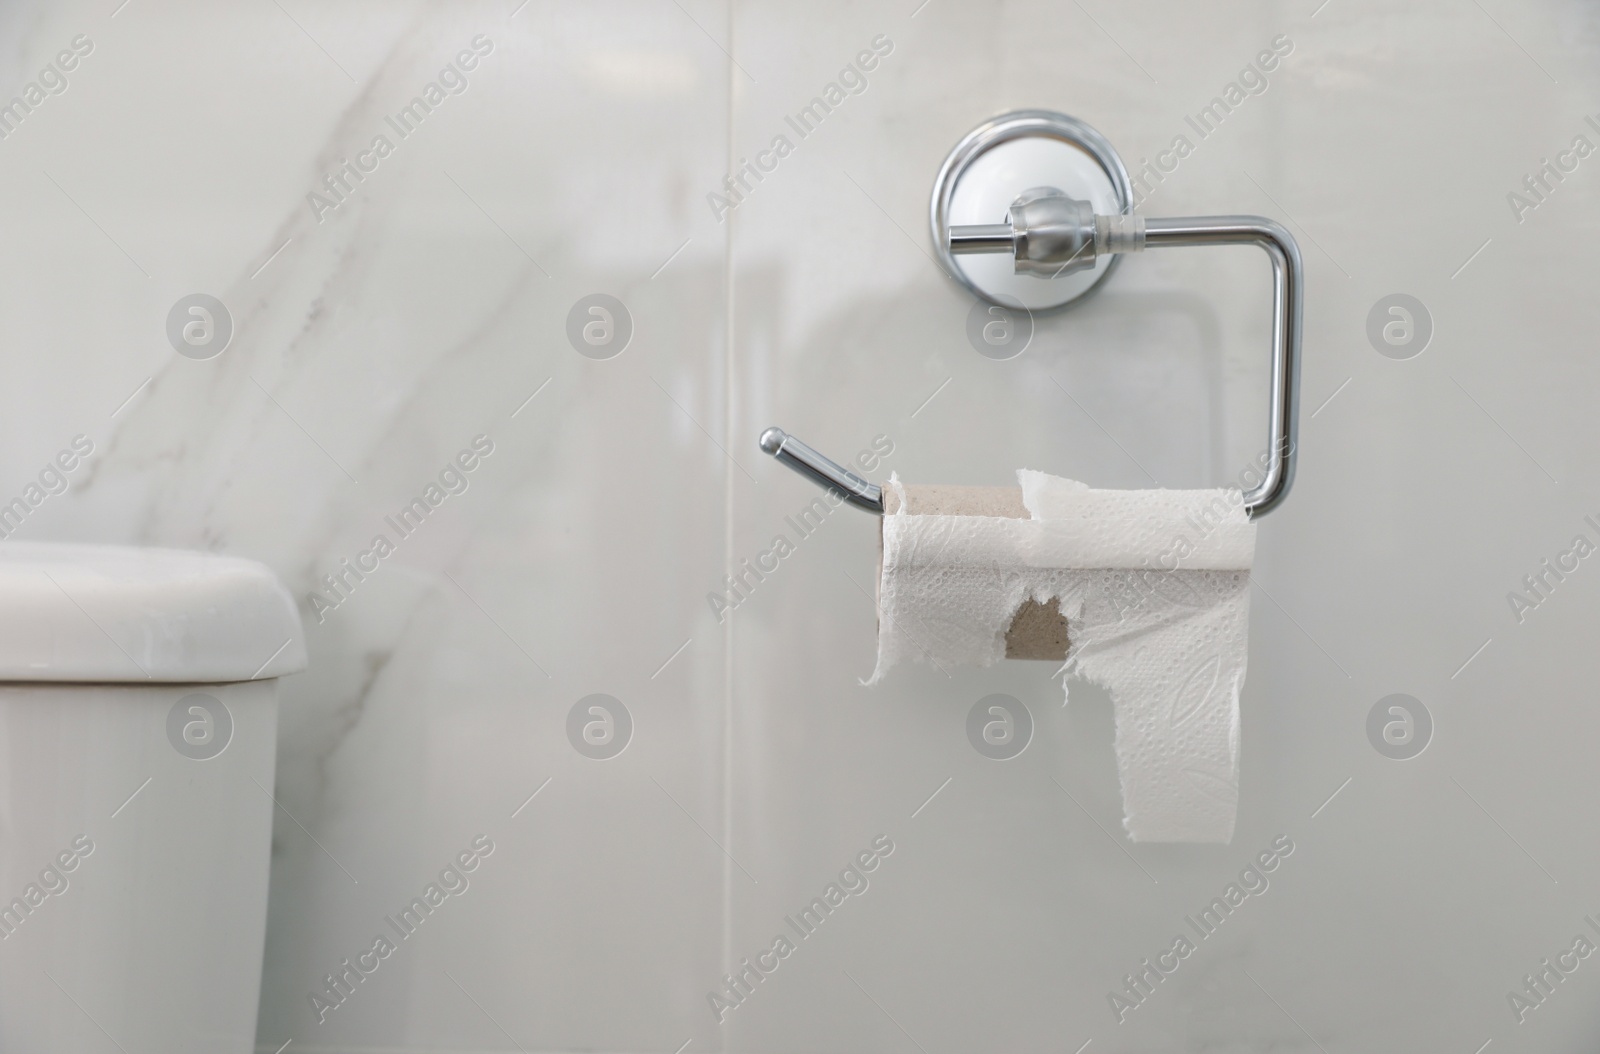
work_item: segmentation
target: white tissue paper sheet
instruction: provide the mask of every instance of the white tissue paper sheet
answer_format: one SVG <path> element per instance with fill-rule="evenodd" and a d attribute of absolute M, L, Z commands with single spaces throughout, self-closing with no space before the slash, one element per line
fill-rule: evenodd
<path fill-rule="evenodd" d="M 1233 833 L 1238 799 L 1240 738 L 1239 695 L 1246 673 L 1249 593 L 1255 534 L 1237 490 L 1101 490 L 1036 471 L 1018 470 L 1029 518 L 911 515 L 904 510 L 884 517 L 878 662 L 869 685 L 904 658 L 948 665 L 989 665 L 1005 657 L 1005 633 L 1022 601 L 1057 598 L 1068 623 L 1068 670 L 1106 688 L 1115 704 L 1115 743 L 1128 837 L 1137 842 L 1229 842 Z"/>

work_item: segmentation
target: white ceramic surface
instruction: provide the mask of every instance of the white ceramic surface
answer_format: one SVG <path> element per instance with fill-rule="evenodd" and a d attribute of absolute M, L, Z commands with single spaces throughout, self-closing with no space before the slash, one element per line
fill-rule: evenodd
<path fill-rule="evenodd" d="M 6 541 L 0 553 L 0 681 L 196 682 L 211 683 L 272 678 L 305 669 L 306 656 L 298 609 L 271 571 L 254 561 L 199 552 L 114 546 Z"/>
<path fill-rule="evenodd" d="M 263 560 L 286 581 L 306 617 L 311 672 L 285 683 L 272 887 L 258 1049 L 298 1051 L 801 1051 L 1134 1050 L 1570 1051 L 1600 1034 L 1600 969 L 1591 958 L 1519 1024 L 1506 996 L 1600 915 L 1600 853 L 1583 832 L 1600 793 L 1593 757 L 1598 573 L 1585 560 L 1518 621 L 1506 597 L 1600 518 L 1600 455 L 1593 441 L 1599 160 L 1585 159 L 1520 219 L 1506 196 L 1583 134 L 1599 146 L 1600 28 L 1588 3 L 1127 2 L 609 3 L 24 3 L 0 9 L 0 84 L 22 85 L 81 33 L 96 47 L 0 145 L 8 250 L 0 256 L 0 505 L 81 433 L 97 451 L 14 537 L 209 549 Z M 1202 486 L 1229 482 L 1264 446 L 1268 269 L 1246 249 L 1147 254 L 1069 312 L 1041 320 L 1029 351 L 1005 362 L 978 355 L 964 336 L 970 301 L 932 266 L 924 216 L 938 162 L 978 120 L 1024 106 L 1062 109 L 1097 126 L 1136 170 L 1186 135 L 1192 149 L 1145 197 L 1147 215 L 1253 211 L 1288 223 L 1309 265 L 1300 472 L 1292 498 L 1260 525 L 1238 835 L 1227 848 L 1122 843 L 1107 699 L 1083 687 L 1066 710 L 1044 665 L 902 670 L 872 691 L 874 522 L 839 510 L 719 623 L 706 600 L 816 495 L 754 445 L 776 423 L 841 460 L 893 438 L 875 476 L 980 484 L 1029 466 L 1105 486 Z M 308 994 L 482 834 L 497 848 L 402 951 L 320 1024 Z M 844 908 L 718 1025 L 705 998 L 882 833 L 896 846 Z M 1120 1024 L 1107 999 L 1281 834 L 1297 848 L 1225 925 Z M 345 203 L 317 215 L 307 198 L 481 34 L 495 45 Z M 495 449 L 335 610 L 313 615 L 311 594 L 482 434 Z M 979 756 L 963 731 L 973 702 L 1000 691 L 1032 708 L 1036 741 L 1010 762 Z M 1393 692 L 1417 697 L 1433 715 L 1432 743 L 1407 762 L 1384 757 L 1367 737 L 1368 712 Z M 235 323 L 230 345 L 210 360 L 180 355 L 166 337 L 168 312 L 196 292 L 220 298 Z M 625 303 L 635 332 L 620 356 L 592 359 L 568 342 L 568 314 L 598 292 Z M 1434 326 L 1423 354 L 1392 359 L 1368 340 L 1368 314 L 1397 292 L 1421 299 Z M 574 706 L 600 692 L 628 707 L 633 740 L 609 761 L 584 756 L 567 736 Z M 894 47 L 803 139 L 787 123 L 881 35 Z M 734 206 L 709 203 L 734 167 L 778 161 Z M 1242 78 L 1253 87 L 1203 138 L 1187 122 Z M 1239 74 L 1282 36 L 1294 46 L 1259 80 Z"/>
<path fill-rule="evenodd" d="M 0 684 L 0 1039 L 5 1051 L 164 1051 L 173 1054 L 241 1054 L 254 1048 L 274 804 L 271 795 L 277 724 L 276 680 L 224 685 Z M 194 729 L 189 737 L 222 747 L 209 757 L 185 756 L 169 738 L 169 714 L 180 703 L 186 715 L 198 696 L 228 715 L 210 730 Z"/>
<path fill-rule="evenodd" d="M 204 552 L 5 540 L 0 553 L 0 891 L 0 1049 L 26 1051 L 94 1050 L 102 1046 L 199 1054 L 243 1053 L 254 1046 L 266 916 L 278 709 L 276 676 L 305 668 L 305 649 L 298 611 L 270 570 L 253 561 Z"/>

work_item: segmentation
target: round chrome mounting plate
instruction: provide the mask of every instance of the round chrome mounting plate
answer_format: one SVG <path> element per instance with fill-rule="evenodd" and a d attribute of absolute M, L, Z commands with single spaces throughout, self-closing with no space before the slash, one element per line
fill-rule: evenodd
<path fill-rule="evenodd" d="M 1122 161 L 1110 143 L 1092 127 L 1068 115 L 1042 110 L 1018 110 L 992 118 L 968 133 L 949 154 L 936 177 L 930 205 L 931 236 L 943 267 L 974 294 L 992 304 L 1041 312 L 1062 307 L 1093 289 L 1117 264 L 1121 256 L 1102 257 L 1094 267 L 1052 279 L 1014 273 L 1012 258 L 1006 253 L 954 256 L 948 249 L 949 226 L 1007 223 L 1010 205 L 1026 190 L 1050 186 L 1091 204 L 1097 214 L 1124 214 L 1133 212 L 1132 185 Z"/>

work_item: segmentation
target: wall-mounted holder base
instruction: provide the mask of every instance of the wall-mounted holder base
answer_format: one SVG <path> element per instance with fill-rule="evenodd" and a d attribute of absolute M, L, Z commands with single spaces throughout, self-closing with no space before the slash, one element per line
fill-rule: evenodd
<path fill-rule="evenodd" d="M 1118 265 L 1119 256 L 1107 254 L 1089 268 L 1052 277 L 1048 274 L 1016 274 L 1008 254 L 958 255 L 950 250 L 948 234 L 951 227 L 1007 224 L 1012 206 L 1038 199 L 1043 189 L 1091 204 L 1094 214 L 1117 215 L 1133 211 L 1133 193 L 1129 176 L 1117 152 L 1103 136 L 1083 122 L 1066 115 L 1040 110 L 1023 110 L 995 117 L 969 132 L 948 155 L 935 180 L 929 211 L 933 242 L 943 268 L 976 295 L 990 303 L 1038 312 L 1063 307 L 1090 291 Z"/>

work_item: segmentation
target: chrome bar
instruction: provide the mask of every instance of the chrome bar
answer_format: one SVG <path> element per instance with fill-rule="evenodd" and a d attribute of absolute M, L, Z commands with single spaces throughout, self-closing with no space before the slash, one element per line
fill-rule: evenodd
<path fill-rule="evenodd" d="M 1009 253 L 1013 251 L 1013 226 L 1009 223 L 1004 224 L 952 226 L 949 230 L 948 248 L 952 254 Z"/>
<path fill-rule="evenodd" d="M 1273 332 L 1268 461 L 1261 483 L 1244 494 L 1244 505 L 1253 519 L 1273 510 L 1285 499 L 1294 481 L 1297 447 L 1299 376 L 1304 278 L 1303 264 L 1297 243 L 1288 230 L 1273 220 L 1254 216 L 1154 218 L 1146 221 L 1145 247 L 1149 249 L 1201 245 L 1255 245 L 1266 251 L 1273 270 Z"/>
<path fill-rule="evenodd" d="M 1237 216 L 1157 218 L 1144 220 L 1142 230 L 1128 225 L 1135 217 L 1090 217 L 1070 213 L 1055 219 L 1048 213 L 1039 220 L 1043 231 L 1052 235 L 1040 260 L 1018 263 L 1018 273 L 1042 273 L 1061 260 L 1051 275 L 1093 264 L 1098 253 L 1124 253 L 1156 248 L 1207 245 L 1256 245 L 1266 252 L 1273 268 L 1273 335 L 1268 460 L 1261 483 L 1244 494 L 1244 505 L 1252 518 L 1268 513 L 1282 503 L 1291 488 L 1295 472 L 1298 420 L 1299 363 L 1302 331 L 1303 265 L 1295 238 L 1280 223 L 1258 216 Z M 953 253 L 1009 253 L 1020 260 L 1019 252 L 1034 232 L 1015 224 L 1030 220 L 1026 209 L 1012 208 L 1013 224 L 949 227 L 949 250 Z M 1069 256 L 1062 256 L 1074 243 L 1080 247 Z M 1094 251 L 1082 252 L 1092 244 Z"/>
<path fill-rule="evenodd" d="M 844 500 L 857 507 L 881 515 L 884 509 L 881 487 L 865 480 L 840 466 L 803 442 L 774 426 L 764 431 L 760 438 L 761 449 L 777 458 L 780 462 L 826 489 L 837 492 Z"/>
<path fill-rule="evenodd" d="M 1141 219 L 1133 216 L 1094 216 L 1086 204 L 1059 194 L 1028 192 L 1011 211 L 1012 223 L 949 227 L 947 244 L 950 253 L 1010 253 L 1018 262 L 1018 273 L 1041 273 L 1054 265 L 1053 275 L 1063 273 L 1083 255 L 1082 266 L 1091 266 L 1099 254 L 1113 255 L 1150 249 L 1207 245 L 1255 245 L 1267 254 L 1273 272 L 1273 326 L 1267 460 L 1260 483 L 1243 493 L 1243 504 L 1252 519 L 1268 513 L 1284 501 L 1294 481 L 1298 434 L 1299 363 L 1302 332 L 1303 262 L 1295 239 L 1282 224 L 1256 215 Z M 833 489 L 857 507 L 882 513 L 882 489 L 841 467 L 778 428 L 770 428 L 761 436 L 761 448 L 823 487 Z"/>

